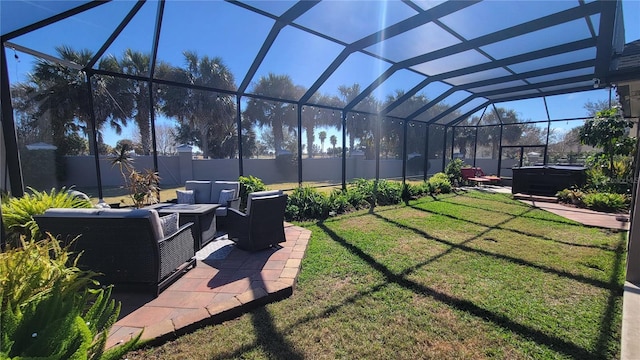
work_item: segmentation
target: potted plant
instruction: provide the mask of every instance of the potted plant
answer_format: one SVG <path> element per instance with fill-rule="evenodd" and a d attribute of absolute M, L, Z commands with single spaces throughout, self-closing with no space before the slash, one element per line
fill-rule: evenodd
<path fill-rule="evenodd" d="M 158 197 L 160 189 L 159 184 L 160 178 L 157 172 L 147 169 L 142 172 L 138 172 L 133 165 L 133 159 L 129 155 L 131 148 L 125 143 L 115 149 L 115 157 L 111 162 L 113 166 L 118 166 L 124 181 L 124 188 L 128 190 L 130 199 L 132 200 L 134 207 L 138 208 L 153 204 L 158 203 Z"/>

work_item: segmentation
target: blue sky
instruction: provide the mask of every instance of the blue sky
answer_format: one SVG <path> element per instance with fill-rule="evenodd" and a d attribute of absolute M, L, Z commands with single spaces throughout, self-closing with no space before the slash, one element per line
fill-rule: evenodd
<path fill-rule="evenodd" d="M 220 1 L 167 1 L 157 59 L 175 65 L 183 65 L 182 50 L 196 51 L 201 55 L 220 56 L 235 76 L 239 85 L 273 24 L 272 20 L 248 12 L 236 6 Z M 359 1 L 323 1 L 296 21 L 302 25 L 321 30 L 345 42 L 350 42 L 415 13 L 399 1 L 374 1 L 363 7 Z M 296 84 L 308 87 L 341 51 L 342 47 L 322 38 L 311 36 L 295 28 L 287 27 L 280 34 L 252 81 L 270 72 L 290 74 Z M 113 20 L 122 18 L 132 6 L 132 1 L 114 1 L 75 17 L 13 40 L 17 44 L 46 53 L 52 53 L 55 46 L 63 44 L 96 51 L 117 25 Z M 473 16 L 481 17 L 483 21 L 469 21 L 469 13 L 462 11 L 442 19 L 443 23 L 469 38 L 498 30 L 549 12 L 575 6 L 578 0 L 546 2 L 544 7 L 533 1 L 487 1 L 473 6 Z M 397 60 L 451 45 L 457 40 L 431 23 L 366 50 Z M 336 94 L 338 86 L 356 82 L 365 87 L 390 65 L 385 62 L 357 53 L 348 58 L 320 89 L 323 94 Z M 149 0 L 107 52 L 119 56 L 126 47 L 145 52 L 151 52 L 153 23 L 155 19 L 156 3 Z M 548 97 L 547 102 L 551 119 L 572 118 L 586 115 L 583 105 L 588 101 L 606 100 L 610 97 L 608 88 L 593 91 Z M 374 93 L 380 100 L 400 88 L 408 89 L 422 80 L 422 76 L 409 71 L 398 71 Z M 640 0 L 622 1 L 625 18 L 625 42 L 640 39 Z M 543 120 L 547 118 L 542 98 L 497 105 L 516 110 L 522 119 Z M 33 63 L 33 57 L 19 52 L 17 61 L 9 50 L 9 75 L 12 82 L 24 80 Z M 422 64 L 415 70 L 427 72 L 444 70 L 461 62 L 474 60 L 470 55 Z M 535 39 L 523 38 L 511 43 L 484 49 L 498 58 L 517 50 L 518 43 L 535 47 Z M 289 3 L 281 1 L 252 1 L 251 5 L 278 14 L 284 12 Z M 431 99 L 449 88 L 443 84 L 434 83 L 422 91 Z M 451 104 L 465 97 L 465 93 L 457 92 L 444 101 Z M 109 130 L 106 140 L 112 146 L 119 138 Z M 12 3 L 2 0 L 3 20 L 11 7 L 6 5 Z M 416 1 L 423 8 L 431 7 L 438 2 Z M 350 14 L 348 21 L 349 31 L 344 31 L 346 14 Z M 37 11 L 47 11 L 43 4 Z M 221 17 L 214 14 L 225 13 Z"/>

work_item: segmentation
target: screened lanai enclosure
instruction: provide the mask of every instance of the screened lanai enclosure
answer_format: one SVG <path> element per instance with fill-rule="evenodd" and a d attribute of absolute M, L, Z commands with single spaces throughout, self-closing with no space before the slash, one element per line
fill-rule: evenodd
<path fill-rule="evenodd" d="M 110 163 L 114 148 L 126 142 L 135 151 L 135 167 L 159 171 L 162 186 L 179 185 L 190 179 L 231 179 L 252 174 L 268 184 L 343 185 L 356 178 L 420 180 L 442 170 L 454 157 L 508 180 L 515 166 L 583 163 L 587 149 L 578 142 L 577 130 L 592 113 L 584 111 L 584 98 L 595 108 L 598 103 L 617 104 L 621 88 L 634 99 L 635 90 L 623 85 L 638 78 L 638 66 L 621 62 L 625 44 L 622 1 L 403 1 L 2 1 L 2 106 L 3 146 L 2 189 L 19 197 L 27 186 L 39 189 L 74 185 L 79 190 L 96 189 L 102 198 L 104 188 L 121 186 L 121 175 Z M 629 102 L 623 102 L 624 116 L 631 116 Z M 567 94 L 584 94 L 581 103 Z"/>

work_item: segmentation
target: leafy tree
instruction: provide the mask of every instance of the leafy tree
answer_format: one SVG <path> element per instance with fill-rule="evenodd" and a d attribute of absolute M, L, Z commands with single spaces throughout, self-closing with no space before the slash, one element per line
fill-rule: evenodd
<path fill-rule="evenodd" d="M 142 148 L 139 142 L 136 142 L 130 139 L 121 139 L 117 141 L 116 146 L 114 150 L 118 152 L 124 151 L 129 152 L 133 151 L 135 153 L 139 155 L 141 155 L 143 152 Z"/>
<path fill-rule="evenodd" d="M 465 158 L 467 158 L 467 153 L 469 149 L 474 143 L 476 139 L 476 131 L 475 127 L 467 126 L 458 126 L 454 127 L 455 131 L 454 146 L 457 146 L 461 155 Z"/>
<path fill-rule="evenodd" d="M 500 140 L 500 124 L 503 124 L 502 137 L 503 143 L 508 144 L 516 144 L 522 135 L 523 131 L 523 127 L 519 120 L 516 112 L 512 109 L 496 108 L 500 116 L 497 115 L 495 111 L 487 112 L 482 119 L 481 125 L 495 125 L 493 126 L 483 126 L 478 129 L 478 144 L 491 147 L 492 158 L 496 159 L 498 155 Z M 477 124 L 480 119 L 477 117 L 472 117 L 471 122 Z"/>
<path fill-rule="evenodd" d="M 289 104 L 284 102 L 271 101 L 255 98 L 250 98 L 243 115 L 250 123 L 255 124 L 261 127 L 271 127 L 273 136 L 273 145 L 276 156 L 280 154 L 284 148 L 284 137 L 285 131 L 290 132 L 295 132 L 297 125 L 297 110 Z M 292 79 L 287 75 L 278 75 L 271 73 L 269 75 L 261 77 L 253 88 L 252 93 L 263 96 L 284 99 L 298 99 L 302 94 L 302 89 L 294 85 Z"/>
<path fill-rule="evenodd" d="M 72 133 L 66 138 L 65 147 L 63 152 L 68 155 L 85 155 L 89 152 L 88 145 L 88 141 L 77 133 Z"/>
<path fill-rule="evenodd" d="M 602 148 L 605 155 L 608 159 L 609 165 L 608 169 L 610 177 L 615 174 L 614 161 L 614 156 L 619 155 L 626 156 L 631 154 L 635 147 L 636 137 L 629 137 L 629 129 L 633 126 L 632 122 L 618 115 L 618 108 L 615 107 L 597 112 L 595 117 L 586 121 L 584 125 L 579 131 L 580 141 L 584 144 Z"/>
<path fill-rule="evenodd" d="M 283 137 L 280 149 L 292 154 L 296 152 L 297 144 L 297 137 L 294 132 L 287 132 L 283 133 L 284 139 Z M 275 144 L 275 138 L 274 133 L 272 129 L 265 129 L 260 133 L 261 143 L 268 149 L 276 149 Z"/>
<path fill-rule="evenodd" d="M 407 136 L 407 149 L 409 153 L 423 153 L 425 145 L 425 128 L 413 122 L 414 126 L 410 126 Z M 423 94 L 418 94 L 411 97 L 395 109 L 394 112 L 403 115 L 409 115 L 417 111 L 426 105 L 431 101 Z M 449 106 L 442 104 L 437 104 L 432 106 L 419 116 L 420 120 L 425 121 L 433 118 L 447 109 Z M 385 108 L 395 102 L 401 97 L 405 95 L 404 90 L 396 90 L 394 94 L 387 97 L 383 106 Z M 435 137 L 430 136 L 429 141 L 430 148 L 435 149 L 442 149 L 444 135 Z M 437 131 L 436 127 L 432 126 L 429 131 Z M 400 144 L 396 144 L 395 147 L 400 152 Z"/>
<path fill-rule="evenodd" d="M 596 117 L 598 112 L 609 109 L 610 108 L 610 104 L 608 100 L 601 99 L 601 100 L 594 101 L 588 100 L 583 106 L 584 108 L 587 112 L 589 117 L 593 118 Z"/>

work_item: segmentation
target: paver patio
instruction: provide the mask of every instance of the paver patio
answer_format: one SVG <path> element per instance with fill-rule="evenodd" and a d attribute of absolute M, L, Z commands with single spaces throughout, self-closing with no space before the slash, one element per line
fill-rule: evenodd
<path fill-rule="evenodd" d="M 122 303 L 120 318 L 112 328 L 106 345 L 108 349 L 128 340 L 144 330 L 141 338 L 152 342 L 161 342 L 194 330 L 202 326 L 221 322 L 233 318 L 258 306 L 285 298 L 292 294 L 311 232 L 303 228 L 285 223 L 286 241 L 278 247 L 251 253 L 229 244 L 222 249 L 223 257 L 199 253 L 197 266 L 189 271 L 156 298 L 149 294 L 123 293 L 114 292 L 113 297 Z"/>

